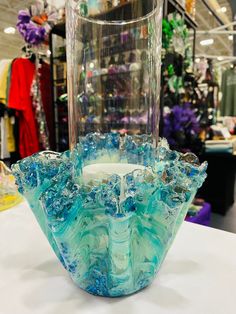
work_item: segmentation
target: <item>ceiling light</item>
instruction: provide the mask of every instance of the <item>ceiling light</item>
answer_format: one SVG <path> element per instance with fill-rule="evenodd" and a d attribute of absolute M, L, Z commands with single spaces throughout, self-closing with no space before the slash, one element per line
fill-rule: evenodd
<path fill-rule="evenodd" d="M 16 29 L 13 27 L 8 27 L 4 29 L 4 33 L 9 34 L 15 34 L 16 33 Z"/>
<path fill-rule="evenodd" d="M 223 61 L 224 58 L 220 56 L 218 57 L 217 58 L 218 61 Z"/>
<path fill-rule="evenodd" d="M 92 71 L 93 70 L 95 66 L 93 62 L 92 61 L 89 65 L 89 67 Z"/>
<path fill-rule="evenodd" d="M 51 52 L 48 48 L 47 53 L 47 57 L 50 57 L 51 53 Z"/>
<path fill-rule="evenodd" d="M 229 35 L 228 38 L 229 40 L 233 41 L 234 37 L 233 35 Z"/>
<path fill-rule="evenodd" d="M 200 63 L 200 58 L 196 58 L 195 61 L 196 63 Z"/>
<path fill-rule="evenodd" d="M 200 45 L 204 46 L 208 46 L 214 44 L 214 39 L 208 39 L 200 41 Z"/>

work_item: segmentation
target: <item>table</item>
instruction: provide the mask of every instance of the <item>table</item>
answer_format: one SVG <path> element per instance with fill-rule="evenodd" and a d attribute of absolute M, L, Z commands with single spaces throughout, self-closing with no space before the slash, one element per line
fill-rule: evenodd
<path fill-rule="evenodd" d="M 26 203 L 22 203 L 13 209 L 0 213 L 0 314 L 7 314 L 91 314 L 147 314 L 235 314 L 236 284 L 236 235 L 185 222 L 182 227 L 154 283 L 148 288 L 130 297 L 111 299 L 91 296 L 78 288 L 73 284 L 66 272 L 57 260 L 43 235 Z"/>

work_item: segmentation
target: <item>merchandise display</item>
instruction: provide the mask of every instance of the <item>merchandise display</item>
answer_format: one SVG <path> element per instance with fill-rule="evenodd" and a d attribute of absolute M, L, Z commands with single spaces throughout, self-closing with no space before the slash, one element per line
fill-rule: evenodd
<path fill-rule="evenodd" d="M 40 87 L 42 82 L 42 87 L 45 79 L 43 70 L 50 66 L 42 60 L 40 65 L 38 62 L 32 62 L 31 57 L 33 56 L 31 52 L 30 57 L 23 57 L 15 59 L 11 62 L 11 68 L 8 79 L 8 86 L 5 92 L 7 95 L 7 101 L 2 108 L 3 108 L 9 118 L 13 116 L 15 120 L 13 122 L 11 127 L 14 131 L 5 129 L 5 136 L 9 139 L 10 134 L 14 133 L 12 141 L 15 143 L 15 148 L 13 152 L 17 152 L 21 158 L 26 157 L 38 152 L 42 149 L 49 149 L 50 147 L 47 129 L 51 119 L 50 110 L 51 106 L 46 95 L 50 95 L 50 85 L 44 85 L 44 89 Z M 12 153 L 12 148 L 8 151 Z"/>
<path fill-rule="evenodd" d="M 52 118 L 53 110 L 51 99 L 50 73 L 46 59 L 46 55 L 42 51 L 46 49 L 41 44 L 47 41 L 50 31 L 57 19 L 57 10 L 46 2 L 39 0 L 28 9 L 19 11 L 18 18 L 17 28 L 27 44 L 22 48 L 23 55 L 19 58 L 11 60 L 0 60 L 0 97 L 1 119 L 1 155 L 2 159 L 9 159 L 11 163 L 16 161 L 20 158 L 24 158 L 38 152 L 55 146 L 54 141 L 54 127 Z"/>
<path fill-rule="evenodd" d="M 191 44 L 190 37 L 191 31 L 195 31 L 195 24 L 189 24 L 187 19 L 178 10 L 178 6 L 175 11 L 169 14 L 163 21 L 163 39 L 162 43 L 163 51 L 162 74 L 163 95 L 162 100 L 162 124 L 161 135 L 165 137 L 172 148 L 183 152 L 190 151 L 198 154 L 202 149 L 202 145 L 199 136 L 201 129 L 201 119 L 199 122 L 200 110 L 195 106 L 196 100 L 196 84 L 193 71 L 193 64 L 194 44 Z"/>
<path fill-rule="evenodd" d="M 3 160 L 9 159 L 11 163 L 31 155 L 40 151 L 54 147 L 54 127 L 52 118 L 53 112 L 51 97 L 50 67 L 47 61 L 46 54 L 42 51 L 46 48 L 37 46 L 37 40 L 34 44 L 36 48 L 27 44 L 21 49 L 23 54 L 20 58 L 16 58 L 12 60 L 4 60 L 0 61 L 0 104 L 1 126 L 1 156 Z M 30 26 L 35 16 L 31 16 L 31 21 L 28 15 L 33 13 L 38 14 L 43 18 L 42 5 L 43 1 L 38 1 L 35 6 L 32 6 L 30 10 L 22 11 L 19 14 L 18 29 L 25 30 L 23 23 L 27 21 L 29 36 L 36 36 Z M 48 26 L 45 35 L 49 33 L 50 29 Z M 53 26 L 52 15 L 49 22 Z M 56 19 L 56 12 L 52 14 Z M 30 41 L 25 38 L 26 42 Z"/>

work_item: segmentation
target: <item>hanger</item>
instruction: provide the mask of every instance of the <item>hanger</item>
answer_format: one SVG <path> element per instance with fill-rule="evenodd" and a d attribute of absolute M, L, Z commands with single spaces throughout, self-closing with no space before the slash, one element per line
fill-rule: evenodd
<path fill-rule="evenodd" d="M 23 46 L 21 50 L 22 50 L 23 54 L 23 56 L 21 57 L 29 59 L 32 63 L 35 63 L 36 59 L 36 55 L 35 54 L 32 50 L 32 46 L 28 44 L 27 44 Z"/>

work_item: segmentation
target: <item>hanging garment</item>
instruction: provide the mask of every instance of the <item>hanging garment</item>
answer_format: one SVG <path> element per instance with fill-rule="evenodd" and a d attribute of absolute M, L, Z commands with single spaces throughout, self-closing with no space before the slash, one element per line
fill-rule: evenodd
<path fill-rule="evenodd" d="M 7 149 L 9 153 L 14 153 L 16 150 L 14 134 L 14 127 L 15 121 L 14 117 L 11 117 L 7 116 L 6 124 L 7 130 Z"/>
<path fill-rule="evenodd" d="M 5 104 L 0 103 L 0 118 L 2 118 L 1 122 L 2 124 L 1 129 L 1 133 L 0 137 L 1 141 L 0 148 L 0 153 L 1 159 L 8 159 L 10 154 L 10 158 L 11 157 L 13 156 L 11 155 L 16 153 L 16 144 L 15 135 L 14 131 L 16 126 L 15 123 L 15 110 L 10 109 L 4 105 Z"/>
<path fill-rule="evenodd" d="M 37 125 L 35 119 L 35 117 L 32 105 L 31 88 L 35 72 L 35 66 L 29 59 L 19 58 L 14 61 L 12 65 L 11 74 L 11 84 L 9 94 L 9 99 L 8 104 L 9 108 L 18 110 L 19 122 L 20 135 L 19 136 L 19 151 L 21 158 L 27 157 L 39 151 L 39 145 Z"/>
<path fill-rule="evenodd" d="M 40 73 L 39 71 L 41 67 L 41 64 L 39 58 L 36 58 L 36 71 L 32 86 L 31 88 L 32 102 L 39 132 L 39 139 L 40 149 L 43 150 L 50 150 L 49 137 L 48 127 L 46 119 L 46 117 L 43 105 L 40 84 Z M 50 118 L 53 119 L 53 117 Z"/>
<path fill-rule="evenodd" d="M 12 66 L 15 60 L 14 58 L 10 64 L 8 71 L 7 79 L 7 83 L 6 98 L 6 105 L 8 106 L 9 95 L 11 82 Z"/>
<path fill-rule="evenodd" d="M 1 61 L 0 62 L 0 102 L 5 105 L 6 105 L 7 101 L 7 88 L 8 76 L 10 65 L 11 67 L 12 60 L 3 60 Z"/>
<path fill-rule="evenodd" d="M 236 69 L 228 69 L 223 73 L 222 82 L 222 92 L 223 96 L 221 104 L 221 115 L 224 116 L 236 116 Z"/>

